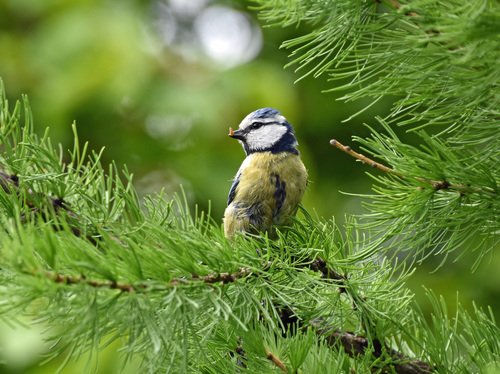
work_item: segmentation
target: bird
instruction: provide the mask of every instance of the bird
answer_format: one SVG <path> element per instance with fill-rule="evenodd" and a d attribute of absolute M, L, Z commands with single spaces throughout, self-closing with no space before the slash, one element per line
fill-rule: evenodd
<path fill-rule="evenodd" d="M 232 238 L 238 233 L 257 234 L 267 232 L 270 237 L 274 237 L 276 227 L 290 224 L 291 219 L 296 213 L 307 186 L 308 174 L 297 149 L 298 143 L 292 126 L 278 110 L 271 108 L 261 108 L 250 113 L 241 122 L 237 130 L 229 129 L 229 136 L 239 141 L 243 147 L 246 157 L 237 172 L 229 192 L 223 220 L 224 226 L 224 233 L 227 238 Z"/>

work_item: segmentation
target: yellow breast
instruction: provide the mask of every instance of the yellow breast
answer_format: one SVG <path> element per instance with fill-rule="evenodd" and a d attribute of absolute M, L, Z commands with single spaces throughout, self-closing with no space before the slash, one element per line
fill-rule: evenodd
<path fill-rule="evenodd" d="M 230 237 L 237 231 L 270 231 L 273 225 L 286 224 L 289 218 L 295 214 L 299 203 L 305 191 L 307 180 L 307 172 L 299 156 L 293 153 L 285 152 L 274 154 L 270 152 L 258 152 L 248 156 L 242 164 L 238 173 L 239 179 L 234 198 L 225 211 L 224 224 L 226 236 Z"/>

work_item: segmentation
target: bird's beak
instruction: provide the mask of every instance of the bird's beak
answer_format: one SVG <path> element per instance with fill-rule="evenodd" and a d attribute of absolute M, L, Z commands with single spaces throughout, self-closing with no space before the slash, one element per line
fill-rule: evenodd
<path fill-rule="evenodd" d="M 244 137 L 241 131 L 242 130 L 234 130 L 231 128 L 229 128 L 229 131 L 228 136 L 235 139 L 242 140 Z"/>

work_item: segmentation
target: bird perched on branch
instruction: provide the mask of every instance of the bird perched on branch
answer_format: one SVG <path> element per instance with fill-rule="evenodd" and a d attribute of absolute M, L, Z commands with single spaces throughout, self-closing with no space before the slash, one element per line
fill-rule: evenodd
<path fill-rule="evenodd" d="M 261 232 L 267 232 L 272 236 L 274 227 L 289 223 L 290 218 L 294 216 L 304 193 L 307 183 L 307 171 L 299 156 L 298 145 L 292 126 L 280 112 L 271 108 L 262 108 L 251 113 L 242 120 L 237 130 L 229 129 L 229 136 L 239 141 L 243 146 L 246 156 L 237 173 L 229 192 L 228 205 L 224 214 L 224 229 L 226 237 L 231 238 L 235 233 L 242 232 L 256 233 Z"/>

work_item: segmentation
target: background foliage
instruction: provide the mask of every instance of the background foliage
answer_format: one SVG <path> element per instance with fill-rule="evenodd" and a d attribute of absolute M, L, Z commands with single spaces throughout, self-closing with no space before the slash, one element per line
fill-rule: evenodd
<path fill-rule="evenodd" d="M 328 144 L 329 138 L 335 138 L 348 145 L 351 135 L 363 138 L 373 132 L 362 123 L 380 127 L 374 116 L 386 117 L 396 105 L 401 108 L 400 115 L 386 119 L 392 126 L 422 113 L 416 124 L 423 124 L 430 120 L 437 126 L 425 129 L 432 134 L 448 129 L 450 138 L 466 155 L 456 160 L 442 159 L 440 166 L 475 161 L 479 153 L 470 153 L 470 145 L 491 153 L 498 148 L 498 136 L 491 130 L 498 117 L 494 101 L 487 101 L 488 93 L 498 87 L 498 69 L 485 76 L 480 76 L 485 64 L 495 58 L 495 49 L 484 36 L 492 34 L 497 14 L 489 2 L 454 3 L 452 8 L 470 27 L 456 29 L 436 7 L 414 40 L 403 39 L 367 61 L 364 68 L 377 70 L 377 74 L 367 81 L 369 87 L 358 99 L 352 91 L 320 93 L 342 85 L 359 87 L 358 76 L 339 74 L 329 83 L 324 78 L 332 66 L 311 55 L 295 53 L 296 64 L 283 71 L 283 66 L 290 62 L 286 55 L 307 42 L 312 47 L 324 37 L 332 37 L 332 46 L 346 39 L 345 55 L 336 55 L 340 67 L 365 61 L 357 46 L 377 41 L 344 37 L 351 34 L 369 35 L 369 21 L 357 29 L 345 22 L 345 32 L 335 34 L 333 29 L 317 29 L 314 24 L 303 23 L 321 2 L 311 2 L 304 8 L 296 1 L 295 13 L 260 11 L 269 22 L 278 22 L 274 15 L 296 15 L 280 21 L 295 27 L 261 29 L 254 14 L 241 2 L 194 1 L 188 6 L 179 1 L 161 2 L 113 1 L 55 1 L 5 1 L 0 4 L 0 76 L 4 79 L 11 103 L 23 93 L 29 94 L 39 133 L 49 125 L 53 143 L 62 142 L 64 149 L 72 147 L 73 133 L 71 125 L 76 120 L 80 139 L 89 140 L 91 148 L 107 147 L 101 158 L 104 165 L 114 160 L 119 164 L 126 164 L 141 195 L 165 188 L 168 198 L 183 185 L 191 208 L 196 203 L 205 211 L 210 200 L 212 216 L 219 223 L 231 179 L 243 157 L 240 147 L 226 137 L 227 127 L 236 126 L 244 115 L 258 107 L 272 106 L 281 110 L 296 128 L 302 153 L 311 175 L 311 182 L 304 204 L 307 209 L 342 222 L 345 213 L 362 213 L 360 199 L 337 192 L 368 193 L 372 182 L 361 165 Z M 500 264 L 493 250 L 472 275 L 469 268 L 476 254 L 464 253 L 461 262 L 448 260 L 444 266 L 431 273 L 443 260 L 443 256 L 432 256 L 409 280 L 418 296 L 423 294 L 421 284 L 443 295 L 451 311 L 456 307 L 456 291 L 467 309 L 472 310 L 472 299 L 480 305 L 491 305 L 498 317 L 500 285 L 494 271 Z M 262 40 L 259 56 L 214 57 L 202 42 L 199 17 L 217 6 L 242 12 L 253 39 Z M 449 102 L 458 109 L 447 117 L 438 112 L 421 110 L 435 102 Z M 404 128 L 393 127 L 397 137 L 407 144 L 418 145 L 423 141 Z M 383 22 L 390 24 L 419 8 L 415 2 L 395 14 L 389 12 Z M 339 1 L 338 7 L 323 17 L 355 17 L 347 3 Z M 5 370 L 15 370 L 15 346 L 6 327 L 3 339 L 12 350 Z M 404 94 L 409 90 L 429 92 L 429 85 L 435 90 L 426 103 Z M 395 80 L 406 66 L 419 66 L 418 71 L 429 72 L 415 82 L 416 71 L 405 71 L 406 81 Z M 403 28 L 386 28 L 384 32 L 406 37 L 413 26 L 408 22 Z M 440 44 L 452 51 L 448 60 L 435 60 Z M 406 173 L 405 155 L 399 155 L 390 164 Z M 455 85 L 468 94 L 458 97 L 449 96 Z M 391 64 L 381 65 L 394 50 L 400 52 Z M 463 107 L 489 109 L 487 117 Z M 448 31 L 442 34 L 430 33 L 438 26 Z M 481 59 L 470 64 L 470 56 L 482 55 Z M 390 9 L 390 3 L 380 5 L 379 12 Z M 288 50 L 276 48 L 285 40 Z M 347 102 L 334 101 L 343 94 Z M 471 212 L 481 214 L 471 202 Z M 484 175 L 493 165 L 477 172 Z M 467 34 L 463 29 L 482 31 Z M 34 362 L 39 359 L 35 344 Z M 175 32 L 164 26 L 174 24 Z M 458 48 L 466 42 L 470 49 Z M 297 75 L 292 68 L 301 67 Z M 499 219 L 493 214 L 493 224 Z"/>

